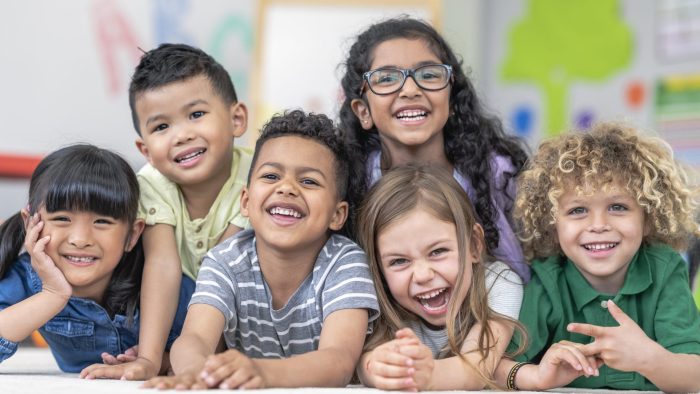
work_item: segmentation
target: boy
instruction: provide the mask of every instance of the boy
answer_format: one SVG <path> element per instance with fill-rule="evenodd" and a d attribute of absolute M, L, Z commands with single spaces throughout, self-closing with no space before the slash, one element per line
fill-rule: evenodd
<path fill-rule="evenodd" d="M 686 246 L 690 235 L 698 232 L 698 224 L 693 221 L 694 193 L 682 170 L 674 161 L 670 147 L 660 139 L 642 136 L 630 126 L 604 122 L 589 132 L 571 133 L 543 143 L 520 178 L 514 214 L 522 227 L 526 254 L 537 259 L 532 264 L 533 277 L 526 290 L 519 320 L 527 327 L 530 340 L 519 360 L 539 362 L 533 366 L 504 359 L 498 367 L 497 379 L 510 389 L 541 390 L 562 386 L 627 390 L 699 391 L 697 372 L 700 368 L 700 318 L 689 289 L 687 265 L 675 250 Z"/>
<path fill-rule="evenodd" d="M 233 146 L 233 140 L 245 132 L 247 124 L 247 107 L 238 101 L 230 77 L 223 67 L 203 51 L 183 44 L 163 44 L 144 55 L 135 70 L 129 90 L 129 99 L 134 126 L 138 134 L 136 145 L 149 163 L 138 172 L 141 193 L 139 217 L 145 219 L 147 225 L 143 235 L 145 258 L 141 299 L 141 326 L 138 355 L 104 356 L 105 362 L 115 364 L 122 360 L 128 362 L 94 371 L 89 377 L 105 377 L 141 380 L 149 378 L 159 373 L 168 330 L 173 322 L 181 273 L 195 280 L 203 256 L 210 248 L 241 230 L 248 222 L 240 213 L 240 196 L 250 164 L 250 152 Z"/>
<path fill-rule="evenodd" d="M 349 382 L 362 348 L 369 322 L 378 316 L 378 305 L 364 251 L 349 239 L 334 233 L 342 229 L 348 213 L 348 204 L 345 199 L 351 162 L 347 151 L 330 120 L 324 116 L 292 111 L 281 116 L 273 117 L 263 130 L 257 142 L 247 185 L 241 197 L 242 212 L 249 218 L 252 229 L 244 231 L 210 251 L 204 259 L 182 333 L 172 348 L 171 359 L 176 376 L 153 378 L 144 387 L 201 389 L 211 387 L 242 389 L 266 387 L 299 387 L 344 386 Z M 222 332 L 229 351 L 214 356 Z"/>

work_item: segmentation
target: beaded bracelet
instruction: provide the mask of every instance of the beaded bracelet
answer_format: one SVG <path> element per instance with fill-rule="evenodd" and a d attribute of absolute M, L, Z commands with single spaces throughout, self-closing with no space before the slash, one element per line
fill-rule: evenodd
<path fill-rule="evenodd" d="M 506 384 L 506 388 L 509 390 L 517 391 L 519 389 L 515 383 L 515 378 L 517 373 L 520 368 L 527 364 L 532 364 L 528 362 L 517 362 L 511 369 L 508 375 Z"/>

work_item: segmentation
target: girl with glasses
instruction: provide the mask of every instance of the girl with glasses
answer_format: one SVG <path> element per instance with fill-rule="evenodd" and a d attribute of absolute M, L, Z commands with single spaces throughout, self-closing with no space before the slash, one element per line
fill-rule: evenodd
<path fill-rule="evenodd" d="M 530 275 L 518 240 L 511 227 L 510 212 L 515 192 L 514 180 L 527 158 L 519 140 L 505 133 L 499 120 L 486 114 L 470 81 L 462 70 L 461 64 L 450 47 L 434 28 L 419 20 L 404 17 L 384 21 L 373 25 L 360 34 L 350 50 L 345 63 L 346 70 L 342 83 L 345 99 L 340 110 L 340 126 L 345 130 L 348 142 L 361 157 L 360 163 L 366 163 L 359 190 L 354 190 L 351 204 L 358 205 L 369 187 L 391 168 L 411 163 L 436 165 L 450 171 L 467 193 L 477 212 L 484 229 L 488 254 L 507 264 L 526 282 Z"/>
<path fill-rule="evenodd" d="M 489 297 L 488 307 L 501 315 L 517 319 L 522 299 L 522 281 L 529 280 L 530 272 L 524 260 L 521 247 L 511 227 L 510 214 L 515 193 L 514 179 L 527 159 L 519 139 L 505 134 L 499 120 L 486 115 L 470 82 L 462 70 L 460 62 L 443 38 L 429 25 L 419 20 L 404 17 L 388 20 L 372 25 L 360 35 L 350 49 L 345 65 L 347 69 L 342 81 L 345 99 L 340 111 L 340 123 L 348 142 L 359 155 L 358 161 L 364 164 L 359 189 L 349 191 L 351 203 L 358 205 L 370 187 L 392 168 L 413 164 L 441 167 L 451 174 L 466 193 L 474 206 L 478 222 L 484 230 L 485 263 L 505 262 L 508 267 L 496 277 L 490 291 L 498 296 Z M 392 376 L 405 384 L 382 385 L 381 388 L 412 389 L 418 387 L 412 376 L 405 375 L 411 368 L 393 368 Z M 440 333 L 446 325 L 435 325 L 419 319 L 420 332 L 428 334 L 417 336 L 420 343 L 428 343 L 432 332 Z M 492 328 L 498 343 L 508 342 L 513 331 L 512 326 L 494 321 Z M 500 360 L 503 348 L 490 347 L 483 377 L 490 377 L 494 360 Z M 475 378 L 468 388 L 483 388 L 487 380 Z M 472 327 L 464 335 L 476 335 L 477 329 Z M 401 352 L 401 340 L 395 350 Z M 364 349 L 371 352 L 371 343 Z"/>

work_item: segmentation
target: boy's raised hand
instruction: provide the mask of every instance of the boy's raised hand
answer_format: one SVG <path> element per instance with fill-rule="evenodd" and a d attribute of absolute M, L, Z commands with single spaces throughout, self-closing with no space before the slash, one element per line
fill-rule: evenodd
<path fill-rule="evenodd" d="M 372 350 L 365 362 L 365 371 L 371 378 L 372 385 L 378 389 L 389 390 L 398 390 L 415 391 L 417 388 L 413 376 L 415 372 L 414 361 L 411 357 L 400 353 L 400 349 L 405 346 L 416 345 L 420 343 L 416 338 L 408 338 L 394 339 L 383 344 Z"/>
<path fill-rule="evenodd" d="M 648 337 L 635 321 L 628 317 L 613 301 L 609 300 L 607 306 L 610 313 L 620 326 L 615 327 L 604 327 L 581 323 L 570 323 L 567 327 L 568 331 L 594 337 L 594 341 L 579 348 L 583 354 L 600 358 L 604 363 L 612 368 L 624 371 L 637 371 L 642 364 L 647 362 L 653 358 L 647 353 L 656 348 L 656 343 Z"/>
<path fill-rule="evenodd" d="M 585 345 L 563 340 L 550 346 L 542 358 L 537 368 L 536 381 L 538 386 L 537 390 L 543 390 L 561 387 L 567 385 L 575 379 L 581 376 L 598 376 L 598 369 L 602 364 L 602 360 L 589 356 L 584 355 L 581 350 Z"/>
<path fill-rule="evenodd" d="M 411 341 L 407 344 L 401 343 L 399 346 L 399 353 L 412 358 L 414 371 L 412 377 L 415 384 L 415 388 L 420 391 L 428 390 L 430 385 L 435 364 L 431 350 L 428 346 L 424 345 L 410 328 L 404 328 L 396 332 L 396 339 L 407 339 Z"/>
<path fill-rule="evenodd" d="M 72 296 L 72 288 L 66 279 L 64 275 L 58 268 L 55 263 L 45 251 L 46 246 L 50 240 L 50 235 L 39 238 L 40 233 L 44 226 L 44 223 L 37 212 L 30 217 L 27 210 L 23 208 L 22 212 L 26 218 L 25 223 L 25 235 L 24 247 L 31 257 L 31 263 L 32 267 L 38 274 L 42 282 L 42 290 L 56 295 L 63 298 L 67 301 Z"/>
<path fill-rule="evenodd" d="M 198 378 L 204 381 L 208 387 L 217 387 L 221 389 L 251 389 L 266 388 L 266 383 L 265 378 L 256 362 L 244 354 L 234 349 L 230 349 L 225 352 L 213 355 L 207 357 L 203 368 Z"/>

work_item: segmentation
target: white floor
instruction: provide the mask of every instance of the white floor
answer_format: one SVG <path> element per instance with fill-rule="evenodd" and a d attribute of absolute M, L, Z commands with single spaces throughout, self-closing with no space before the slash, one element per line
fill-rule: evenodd
<path fill-rule="evenodd" d="M 49 350 L 30 347 L 20 347 L 17 353 L 11 358 L 0 364 L 0 393 L 4 394 L 25 393 L 74 394 L 101 394 L 144 393 L 152 391 L 138 388 L 143 382 L 111 380 L 87 380 L 79 379 L 77 374 L 61 373 Z M 383 391 L 361 387 L 347 387 L 349 388 L 327 389 L 310 388 L 296 389 L 274 389 L 260 390 L 265 394 L 287 393 L 292 391 L 301 394 L 309 393 L 346 394 L 356 394 L 383 393 Z M 607 393 L 612 392 L 605 390 L 594 390 L 598 393 Z M 566 392 L 587 392 L 571 389 L 567 389 Z M 194 393 L 203 391 L 191 391 Z"/>

